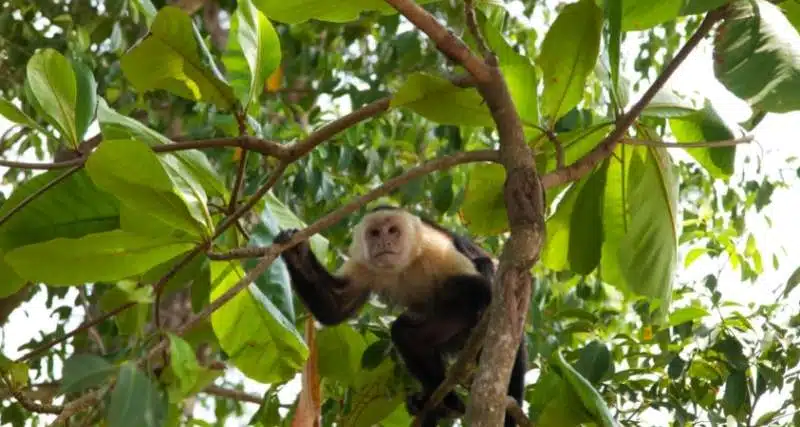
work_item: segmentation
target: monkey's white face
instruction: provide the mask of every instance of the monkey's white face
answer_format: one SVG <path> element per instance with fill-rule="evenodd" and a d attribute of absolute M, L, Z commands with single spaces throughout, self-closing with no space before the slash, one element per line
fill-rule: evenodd
<path fill-rule="evenodd" d="M 410 216 L 405 215 L 390 211 L 384 212 L 378 211 L 365 218 L 361 231 L 363 243 L 365 261 L 373 268 L 381 270 L 395 271 L 402 270 L 410 264 L 412 257 L 413 241 L 416 231 Z"/>

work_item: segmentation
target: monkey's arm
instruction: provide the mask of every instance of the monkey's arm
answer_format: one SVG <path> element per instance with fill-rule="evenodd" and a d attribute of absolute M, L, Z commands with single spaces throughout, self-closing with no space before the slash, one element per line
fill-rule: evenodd
<path fill-rule="evenodd" d="M 281 256 L 287 266 L 290 275 L 293 288 L 308 309 L 321 324 L 328 325 L 333 325 L 343 322 L 363 306 L 369 296 L 369 290 L 357 289 L 351 285 L 347 279 L 333 276 L 327 270 L 318 260 L 312 251 L 308 242 L 305 241 L 283 252 Z M 275 243 L 288 241 L 297 230 L 284 230 L 276 236 Z"/>
<path fill-rule="evenodd" d="M 453 244 L 457 250 L 471 260 L 478 272 L 491 283 L 495 272 L 495 266 L 493 261 L 490 257 L 488 253 L 466 237 L 452 234 Z"/>

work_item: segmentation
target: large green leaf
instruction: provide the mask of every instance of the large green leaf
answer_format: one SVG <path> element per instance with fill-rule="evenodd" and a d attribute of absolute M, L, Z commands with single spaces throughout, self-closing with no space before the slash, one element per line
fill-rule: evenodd
<path fill-rule="evenodd" d="M 107 105 L 106 101 L 101 98 L 98 105 L 98 119 L 104 139 L 108 140 L 123 139 L 131 139 L 143 142 L 150 146 L 165 145 L 172 143 L 169 139 L 138 121 L 118 113 Z M 209 195 L 218 196 L 223 199 L 228 199 L 228 192 L 224 184 L 206 156 L 199 150 L 185 150 L 178 152 L 165 154 L 161 156 L 175 156 L 190 170 L 196 180 L 198 180 Z"/>
<path fill-rule="evenodd" d="M 712 106 L 707 102 L 704 109 L 687 116 L 675 117 L 669 120 L 671 130 L 679 142 L 726 141 L 734 138 L 733 132 L 716 112 Z M 686 148 L 686 152 L 701 164 L 714 178 L 728 178 L 733 174 L 735 161 L 736 149 L 735 145 L 727 147 L 708 147 Z"/>
<path fill-rule="evenodd" d="M 25 281 L 15 273 L 5 260 L 6 252 L 18 247 L 62 237 L 77 238 L 88 234 L 113 230 L 120 227 L 119 201 L 111 195 L 98 189 L 84 171 L 78 171 L 34 199 L 0 226 L 0 297 L 6 296 L 18 291 Z M 0 208 L 0 218 L 38 190 L 62 174 L 64 170 L 56 170 L 43 173 L 17 186 L 11 196 Z"/>
<path fill-rule="evenodd" d="M 662 147 L 621 147 L 616 154 L 625 161 L 624 169 L 619 167 L 619 160 L 610 159 L 605 196 L 605 206 L 603 220 L 605 239 L 602 263 L 604 279 L 617 286 L 638 294 L 660 299 L 665 309 L 670 301 L 672 280 L 677 261 L 677 181 L 671 159 Z"/>
<path fill-rule="evenodd" d="M 213 103 L 221 110 L 231 110 L 236 103 L 236 98 L 231 87 L 214 74 L 213 68 L 201 61 L 200 49 L 194 35 L 195 29 L 190 17 L 178 7 L 167 6 L 159 10 L 148 35 L 122 57 L 120 61 L 123 72 L 138 90 L 145 91 L 163 89 L 188 99 Z"/>
<path fill-rule="evenodd" d="M 228 38 L 228 55 L 236 56 L 245 62 L 249 73 L 246 87 L 240 87 L 233 85 L 241 102 L 245 106 L 254 101 L 261 92 L 268 77 L 279 66 L 281 59 L 281 52 L 279 38 L 271 23 L 261 11 L 256 8 L 250 0 L 243 0 L 238 2 L 238 6 L 231 20 L 231 27 L 230 34 L 237 36 Z"/>
<path fill-rule="evenodd" d="M 679 16 L 679 13 L 684 4 L 684 0 L 630 0 L 622 2 L 622 31 L 644 30 L 665 22 L 673 20 Z"/>
<path fill-rule="evenodd" d="M 194 243 L 167 236 L 162 237 L 137 235 L 120 230 L 113 231 L 91 234 L 77 239 L 59 238 L 18 248 L 8 252 L 5 258 L 19 276 L 32 281 L 39 281 L 52 285 L 76 285 L 88 282 L 120 280 L 144 272 L 158 264 L 194 248 Z M 44 265 L 42 259 L 47 261 Z"/>
<path fill-rule="evenodd" d="M 603 196 L 608 162 L 604 162 L 599 169 L 578 181 L 569 188 L 560 202 L 555 212 L 547 221 L 547 237 L 542 256 L 542 260 L 548 268 L 558 271 L 568 269 L 579 274 L 590 274 L 600 262 L 603 239 L 602 215 L 604 203 Z"/>
<path fill-rule="evenodd" d="M 135 362 L 126 362 L 122 366 L 113 392 L 107 414 L 107 418 L 109 427 L 158 427 L 162 426 L 167 414 L 166 400 L 163 395 L 153 382 L 142 372 L 136 366 Z"/>
<path fill-rule="evenodd" d="M 599 426 L 606 427 L 617 427 L 618 425 L 611 414 L 602 396 L 582 375 L 565 360 L 560 350 L 557 350 L 553 356 L 552 363 L 560 368 L 562 376 L 566 381 L 571 389 L 578 395 L 585 409 L 592 415 L 593 419 Z"/>
<path fill-rule="evenodd" d="M 476 235 L 496 235 L 508 230 L 508 220 L 506 212 L 504 193 L 505 175 L 505 170 L 502 165 L 492 164 L 471 165 L 468 174 L 469 179 L 461 209 L 461 214 L 468 229 Z"/>
<path fill-rule="evenodd" d="M 322 378 L 328 378 L 350 386 L 354 386 L 359 373 L 363 370 L 361 366 L 361 359 L 366 346 L 365 338 L 349 325 L 345 323 L 338 325 L 324 328 L 318 332 L 316 339 L 318 352 L 323 355 L 330 354 L 337 354 L 336 358 L 328 357 L 320 358 L 318 362 L 319 373 Z"/>
<path fill-rule="evenodd" d="M 59 389 L 60 394 L 80 392 L 90 387 L 98 386 L 103 383 L 112 375 L 117 371 L 117 367 L 113 365 L 104 359 L 98 356 L 89 354 L 73 354 L 64 363 L 61 382 Z"/>
<path fill-rule="evenodd" d="M 756 109 L 771 112 L 783 113 L 800 109 L 800 34 L 789 22 L 778 7 L 765 0 L 738 0 L 729 5 L 729 15 L 722 24 L 714 41 L 714 71 L 717 78 L 730 91 Z"/>
<path fill-rule="evenodd" d="M 194 350 L 190 344 L 181 338 L 171 333 L 168 334 L 170 345 L 170 363 L 171 373 L 175 379 L 175 398 L 178 399 L 185 397 L 191 392 L 200 378 L 201 368 L 197 360 Z"/>
<path fill-rule="evenodd" d="M 428 119 L 441 124 L 477 126 L 494 126 L 494 122 L 488 109 L 476 89 L 472 88 L 459 88 L 447 80 L 440 77 L 424 73 L 413 73 L 396 93 L 391 102 L 392 107 L 406 107 Z"/>
<path fill-rule="evenodd" d="M 79 237 L 92 233 L 112 230 L 118 228 L 120 211 L 118 199 L 96 187 L 85 171 L 78 171 L 37 197 L 0 226 L 0 248 L 11 249 L 21 246 L 61 237 Z M 0 208 L 0 218 L 17 206 L 24 200 L 62 174 L 64 170 L 55 170 L 42 173 L 19 185 Z"/>
<path fill-rule="evenodd" d="M 26 76 L 30 89 L 38 104 L 52 124 L 61 132 L 63 138 L 69 143 L 72 148 L 77 148 L 80 141 L 76 126 L 76 106 L 78 89 L 75 74 L 71 65 L 65 57 L 53 49 L 47 48 L 36 52 L 28 62 Z"/>
<path fill-rule="evenodd" d="M 211 324 L 223 350 L 228 354 L 232 363 L 248 377 L 260 382 L 269 383 L 285 381 L 293 377 L 302 367 L 308 355 L 308 349 L 292 323 L 288 321 L 272 303 L 255 285 L 251 284 L 211 315 Z M 238 263 L 230 262 L 211 262 L 213 288 L 210 298 L 211 303 L 237 284 L 245 275 Z"/>
<path fill-rule="evenodd" d="M 585 90 L 586 78 L 593 70 L 598 57 L 601 35 L 603 13 L 592 0 L 581 0 L 564 7 L 547 33 L 542 43 L 541 52 L 537 62 L 543 71 L 544 91 L 542 97 L 542 114 L 553 122 L 564 115 L 582 99 Z"/>
<path fill-rule="evenodd" d="M 296 0 L 292 1 L 278 0 L 254 0 L 256 6 L 272 19 L 290 24 L 300 23 L 312 19 L 334 22 L 346 22 L 358 19 L 362 12 L 377 11 L 386 14 L 396 13 L 395 9 L 383 0 Z M 419 4 L 431 3 L 441 0 L 415 0 Z"/>
<path fill-rule="evenodd" d="M 144 143 L 132 140 L 112 140 L 103 142 L 90 156 L 86 164 L 86 168 L 93 181 L 100 187 L 114 194 L 123 203 L 137 209 L 141 209 L 182 232 L 192 236 L 201 237 L 209 236 L 213 226 L 206 204 L 206 198 L 203 190 L 180 165 L 174 158 L 164 157 L 162 162 Z"/>

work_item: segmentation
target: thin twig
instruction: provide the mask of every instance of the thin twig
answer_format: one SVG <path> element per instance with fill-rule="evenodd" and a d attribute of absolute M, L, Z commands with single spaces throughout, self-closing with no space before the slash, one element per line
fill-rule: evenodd
<path fill-rule="evenodd" d="M 241 150 L 240 158 L 234 183 L 227 211 L 228 215 L 234 212 L 237 203 L 238 195 L 242 190 L 242 184 L 243 184 L 246 167 L 248 154 L 248 150 Z"/>
<path fill-rule="evenodd" d="M 12 161 L 0 159 L 0 166 L 12 168 L 17 168 L 29 170 L 48 170 L 61 169 L 81 165 L 86 161 L 83 157 L 77 158 L 65 161 L 49 163 L 27 162 Z"/>
<path fill-rule="evenodd" d="M 158 153 L 196 149 L 222 147 L 238 147 L 243 149 L 278 158 L 282 158 L 286 156 L 286 152 L 287 146 L 273 141 L 265 140 L 251 136 L 246 135 L 242 136 L 229 138 L 218 138 L 188 141 L 175 142 L 168 144 L 156 145 L 151 147 L 153 151 Z"/>
<path fill-rule="evenodd" d="M 313 132 L 304 139 L 291 145 L 286 148 L 288 152 L 285 158 L 290 161 L 294 161 L 308 153 L 321 143 L 329 139 L 344 130 L 362 121 L 377 115 L 385 111 L 389 108 L 392 97 L 388 96 L 377 100 L 363 106 L 327 124 Z"/>
<path fill-rule="evenodd" d="M 82 164 L 74 166 L 38 189 L 29 195 L 8 211 L 0 220 L 0 226 L 6 222 L 17 213 L 30 203 L 32 202 L 59 183 L 63 181 L 82 168 Z"/>
<path fill-rule="evenodd" d="M 465 0 L 465 15 L 467 26 L 476 43 L 479 50 L 484 57 L 488 57 L 491 53 L 491 52 L 485 40 L 482 35 L 478 26 L 474 8 L 474 0 Z"/>
<path fill-rule="evenodd" d="M 750 143 L 755 139 L 749 135 L 741 138 L 725 140 L 711 141 L 677 142 L 655 141 L 646 140 L 631 138 L 622 138 L 621 143 L 628 145 L 650 146 L 655 147 L 678 148 L 699 148 L 706 147 L 710 148 L 717 147 L 727 147 Z"/>
<path fill-rule="evenodd" d="M 468 47 L 456 36 L 437 21 L 435 17 L 420 6 L 413 0 L 384 0 L 403 15 L 413 24 L 428 35 L 435 44 L 438 50 L 455 62 L 464 66 L 477 82 L 486 82 L 491 78 L 488 66 L 478 57 L 472 53 Z"/>
<path fill-rule="evenodd" d="M 64 405 L 63 409 L 55 420 L 49 425 L 52 427 L 66 423 L 69 418 L 86 408 L 90 407 L 98 403 L 106 390 L 105 388 L 100 388 L 77 398 Z"/>
<path fill-rule="evenodd" d="M 31 412 L 41 413 L 58 414 L 62 412 L 64 408 L 61 406 L 36 402 L 28 398 L 21 390 L 16 390 L 8 384 L 5 385 L 9 393 L 14 396 L 22 407 Z"/>
<path fill-rule="evenodd" d="M 683 47 L 679 50 L 675 56 L 664 68 L 662 72 L 634 106 L 618 120 L 615 129 L 610 132 L 598 146 L 581 158 L 570 165 L 547 174 L 542 177 L 542 183 L 545 189 L 552 188 L 565 183 L 579 179 L 590 171 L 613 152 L 620 140 L 628 129 L 689 54 L 711 30 L 716 22 L 724 16 L 720 8 L 709 12 L 694 33 Z"/>
<path fill-rule="evenodd" d="M 238 219 L 248 212 L 277 182 L 280 178 L 288 165 L 287 161 L 281 161 L 275 168 L 265 184 L 260 187 L 245 203 L 240 206 L 232 213 L 228 216 L 218 225 L 212 238 L 212 240 L 220 236 L 225 230 L 238 221 Z"/>
<path fill-rule="evenodd" d="M 508 395 L 507 400 L 506 411 L 513 417 L 519 427 L 534 427 L 533 423 L 530 420 L 526 415 L 516 400 L 509 396 Z"/>
<path fill-rule="evenodd" d="M 101 354 L 105 354 L 106 350 L 104 342 L 102 337 L 99 333 L 94 324 L 88 328 L 88 333 L 92 339 L 97 345 L 99 350 L 100 350 Z M 78 289 L 80 298 L 85 311 L 86 315 L 87 322 L 92 323 L 91 307 L 87 296 L 85 287 L 81 286 Z"/>
<path fill-rule="evenodd" d="M 232 399 L 237 401 L 248 402 L 257 404 L 261 404 L 263 399 L 261 397 L 253 395 L 243 391 L 225 388 L 213 385 L 211 385 L 202 390 L 204 393 L 226 398 Z"/>

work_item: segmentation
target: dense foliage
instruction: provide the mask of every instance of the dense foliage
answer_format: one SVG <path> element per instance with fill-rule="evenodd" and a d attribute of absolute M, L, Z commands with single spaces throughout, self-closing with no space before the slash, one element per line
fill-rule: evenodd
<path fill-rule="evenodd" d="M 76 425 L 202 425 L 192 408 L 213 399 L 217 426 L 241 416 L 244 405 L 261 405 L 251 421 L 265 426 L 299 425 L 390 426 L 410 425 L 403 401 L 413 386 L 390 343 L 387 325 L 396 312 L 375 300 L 350 323 L 316 330 L 304 307 L 293 296 L 285 267 L 270 246 L 280 228 L 314 226 L 313 248 L 332 267 L 340 264 L 349 240 L 348 231 L 366 207 L 381 202 L 400 204 L 468 235 L 499 256 L 509 234 L 504 194 L 505 170 L 498 162 L 435 162 L 501 146 L 493 117 L 466 71 L 438 51 L 436 44 L 387 4 L 376 0 L 190 0 L 169 4 L 157 0 L 63 1 L 0 0 L 0 113 L 10 124 L 0 138 L 4 184 L 12 190 L 0 196 L 0 321 L 40 292 L 59 323 L 52 334 L 36 334 L 15 359 L 0 357 L 0 424 L 18 426 L 70 420 Z M 769 114 L 800 110 L 800 6 L 790 0 L 776 4 L 761 0 L 579 1 L 561 4 L 508 1 L 475 2 L 480 40 L 470 31 L 464 2 L 427 0 L 424 7 L 477 52 L 484 41 L 495 52 L 547 191 L 547 236 L 537 265 L 527 325 L 530 370 L 525 412 L 537 426 L 604 425 L 800 425 L 800 311 L 787 303 L 800 279 L 799 269 L 776 294 L 775 303 L 740 305 L 719 289 L 722 272 L 739 272 L 743 286 L 795 258 L 759 241 L 750 224 L 794 178 L 754 171 L 748 135 Z M 736 126 L 723 120 L 708 100 L 677 95 L 659 76 L 672 71 L 714 23 L 714 71 L 717 79 L 752 108 L 752 118 Z M 223 374 L 235 371 L 268 386 L 262 397 L 243 393 Z M 679 272 L 697 261 L 707 270 L 701 278 L 682 280 Z M 276 396 L 290 382 L 300 389 L 297 400 L 283 405 Z M 603 148 L 609 149 L 581 173 L 564 174 Z M 87 323 L 73 331 L 64 325 L 75 316 Z M 652 86 L 653 91 L 641 106 L 637 96 Z M 21 326 L 5 324 L 6 336 Z"/>

